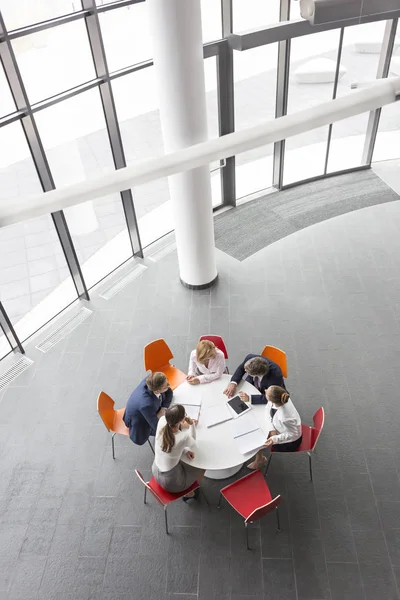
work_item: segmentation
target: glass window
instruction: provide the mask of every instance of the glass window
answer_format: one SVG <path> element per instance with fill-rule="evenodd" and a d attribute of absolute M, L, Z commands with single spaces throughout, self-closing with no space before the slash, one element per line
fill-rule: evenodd
<path fill-rule="evenodd" d="M 376 22 L 345 28 L 341 61 L 341 68 L 345 71 L 338 84 L 337 97 L 352 93 L 351 86 L 367 84 L 376 78 L 378 64 L 385 24 L 384 22 Z M 367 112 L 333 124 L 328 164 L 328 173 L 356 167 L 362 165 L 362 156 L 369 113 Z"/>
<path fill-rule="evenodd" d="M 16 109 L 8 83 L 6 78 L 4 72 L 1 62 L 0 63 L 0 117 L 7 115 L 15 111 Z"/>
<path fill-rule="evenodd" d="M 69 89 L 94 78 L 95 72 L 84 19 L 45 30 L 16 40 L 12 42 L 28 96 L 31 103 L 37 102 Z"/>
<path fill-rule="evenodd" d="M 290 64 L 287 115 L 315 106 L 332 99 L 340 34 L 338 30 L 333 30 L 296 38 L 291 41 Z M 284 185 L 323 174 L 325 165 L 328 131 L 328 127 L 322 127 L 287 139 L 285 146 L 284 175 L 283 180 Z"/>
<path fill-rule="evenodd" d="M 12 349 L 6 337 L 3 333 L 1 329 L 0 330 L 0 360 L 5 357 L 8 353 L 10 353 Z"/>
<path fill-rule="evenodd" d="M 273 23 L 279 22 L 279 18 L 280 0 L 251 0 L 250 2 L 247 0 L 233 0 L 233 32 L 242 32 L 253 29 L 261 29 Z"/>
<path fill-rule="evenodd" d="M 36 113 L 36 122 L 46 153 L 56 186 L 71 184 L 114 170 L 114 166 L 99 93 L 98 89 L 93 89 Z M 82 269 L 87 286 L 91 287 L 132 255 L 121 198 L 119 192 L 91 202 L 64 210 L 66 218 Z"/>
<path fill-rule="evenodd" d="M 50 216 L 46 215 L 21 223 L 6 227 L 0 228 L 0 298 L 21 340 L 25 339 L 52 318 L 76 298 L 76 294 L 58 238 Z M 0 129 L 0 202 L 13 198 L 41 192 L 41 188 L 20 124 L 14 123 Z"/>
<path fill-rule="evenodd" d="M 1 5 L 1 10 L 6 26 L 8 30 L 15 29 L 34 24 L 50 19 L 81 10 L 82 9 L 80 0 L 33 0 L 2 0 Z"/>
<path fill-rule="evenodd" d="M 219 1 L 211 0 L 201 0 L 202 29 L 203 39 L 203 43 L 223 38 L 222 37 L 221 3 Z"/>
<path fill-rule="evenodd" d="M 235 129 L 238 130 L 251 127 L 275 119 L 275 106 L 278 44 L 272 44 L 243 52 L 234 52 L 234 82 L 235 104 Z M 273 144 L 237 155 L 236 160 L 236 185 L 238 198 L 249 195 L 272 186 L 273 170 Z"/>

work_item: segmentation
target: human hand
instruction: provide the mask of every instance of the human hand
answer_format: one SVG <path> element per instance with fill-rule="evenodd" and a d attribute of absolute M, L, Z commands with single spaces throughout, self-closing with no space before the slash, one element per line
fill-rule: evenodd
<path fill-rule="evenodd" d="M 229 383 L 227 387 L 223 392 L 228 398 L 230 398 L 234 395 L 237 386 L 233 383 Z"/>
<path fill-rule="evenodd" d="M 192 376 L 189 380 L 189 377 L 187 380 L 189 384 L 194 385 L 200 384 L 200 382 L 198 378 Z"/>
<path fill-rule="evenodd" d="M 242 401 L 247 402 L 249 402 L 250 398 L 249 395 L 243 392 L 240 392 L 239 395 Z"/>
<path fill-rule="evenodd" d="M 166 411 L 166 408 L 160 408 L 158 412 L 157 413 L 157 417 L 160 418 L 165 415 Z"/>
<path fill-rule="evenodd" d="M 272 439 L 268 439 L 264 444 L 264 447 L 268 447 L 272 446 L 274 442 L 273 441 Z"/>
<path fill-rule="evenodd" d="M 188 423 L 190 425 L 194 424 L 194 420 L 191 418 L 187 416 L 185 418 L 186 423 Z"/>
<path fill-rule="evenodd" d="M 196 377 L 193 375 L 187 375 L 186 378 L 187 381 L 189 382 Z"/>
<path fill-rule="evenodd" d="M 186 455 L 189 459 L 193 459 L 195 458 L 195 454 L 191 451 L 187 451 L 186 454 Z"/>
<path fill-rule="evenodd" d="M 187 418 L 185 418 L 185 419 L 181 424 L 180 426 L 181 430 L 186 429 L 188 429 L 190 426 L 188 420 L 187 422 Z"/>
<path fill-rule="evenodd" d="M 274 435 L 276 435 L 279 433 L 275 430 L 271 430 L 268 435 L 268 439 Z"/>

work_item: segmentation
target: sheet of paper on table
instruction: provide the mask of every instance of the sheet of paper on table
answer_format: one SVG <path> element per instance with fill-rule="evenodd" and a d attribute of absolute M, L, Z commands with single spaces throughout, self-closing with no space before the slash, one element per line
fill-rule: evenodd
<path fill-rule="evenodd" d="M 261 429 L 257 429 L 257 430 L 240 436 L 235 439 L 238 449 L 242 454 L 246 454 L 257 450 L 261 448 L 264 444 L 266 440 L 265 433 Z"/>
<path fill-rule="evenodd" d="M 185 409 L 186 415 L 192 419 L 199 420 L 200 407 L 201 406 L 184 404 L 182 405 Z"/>
<path fill-rule="evenodd" d="M 185 405 L 186 406 L 196 406 L 200 407 L 202 403 L 202 399 L 201 395 L 195 395 L 197 396 L 192 395 L 192 398 L 189 394 L 184 398 L 184 402 L 180 402 L 180 403 Z"/>
<path fill-rule="evenodd" d="M 239 419 L 235 419 L 232 423 L 233 438 L 236 438 L 254 432 L 260 428 L 253 414 L 249 413 L 244 415 Z"/>
<path fill-rule="evenodd" d="M 230 420 L 233 418 L 226 404 L 217 404 L 203 409 L 202 414 L 202 419 L 203 417 L 207 427 L 212 427 Z"/>

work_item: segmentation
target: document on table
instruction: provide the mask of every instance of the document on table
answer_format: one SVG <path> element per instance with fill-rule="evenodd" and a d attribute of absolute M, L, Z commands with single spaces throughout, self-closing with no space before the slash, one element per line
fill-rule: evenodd
<path fill-rule="evenodd" d="M 233 436 L 240 452 L 244 454 L 257 450 L 265 444 L 266 436 L 262 429 L 258 425 L 253 415 L 251 414 L 246 414 L 242 418 L 233 421 L 232 426 Z"/>
<path fill-rule="evenodd" d="M 200 406 L 194 405 L 182 404 L 182 405 L 185 409 L 186 415 L 192 419 L 198 420 L 199 418 L 200 410 Z"/>
<path fill-rule="evenodd" d="M 198 394 L 194 395 L 194 393 L 191 397 L 189 394 L 184 398 L 184 402 L 179 402 L 182 404 L 186 406 L 195 406 L 200 407 L 202 403 L 202 399 L 201 395 Z"/>
<path fill-rule="evenodd" d="M 211 406 L 206 408 L 202 413 L 204 417 L 206 425 L 209 428 L 225 422 L 231 420 L 232 416 L 226 404 L 220 404 Z"/>

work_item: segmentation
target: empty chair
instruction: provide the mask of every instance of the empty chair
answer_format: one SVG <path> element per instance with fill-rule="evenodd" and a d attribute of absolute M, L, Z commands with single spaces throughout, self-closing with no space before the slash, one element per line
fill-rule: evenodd
<path fill-rule="evenodd" d="M 266 358 L 276 363 L 281 369 L 283 377 L 287 379 L 287 364 L 286 353 L 278 348 L 271 346 L 265 346 L 261 354 Z"/>
<path fill-rule="evenodd" d="M 171 389 L 175 389 L 186 380 L 186 375 L 181 371 L 169 362 L 173 357 L 173 354 L 164 339 L 159 339 L 147 344 L 144 348 L 144 368 L 153 372 L 161 372 L 165 374 L 168 380 Z"/>
<path fill-rule="evenodd" d="M 112 455 L 115 460 L 115 453 L 114 436 L 117 434 L 129 436 L 129 430 L 126 426 L 123 420 L 123 416 L 126 408 L 118 409 L 114 408 L 115 403 L 109 395 L 102 391 L 98 396 L 97 405 L 97 409 L 100 416 L 108 431 L 112 433 L 111 439 L 112 441 Z M 154 450 L 149 440 L 148 442 L 154 454 Z"/>
<path fill-rule="evenodd" d="M 246 538 L 247 548 L 250 549 L 248 535 L 248 524 L 254 522 L 275 509 L 277 520 L 277 528 L 280 532 L 280 527 L 278 506 L 281 502 L 280 494 L 273 499 L 262 472 L 258 470 L 249 474 L 220 490 L 220 496 L 218 508 L 220 508 L 222 497 L 224 497 L 229 503 L 244 519 L 244 523 L 246 531 Z"/>
<path fill-rule="evenodd" d="M 145 487 L 144 492 L 144 503 L 146 503 L 147 495 L 147 490 L 149 490 L 164 509 L 166 533 L 169 534 L 167 512 L 167 506 L 172 502 L 181 498 L 185 495 L 199 488 L 199 484 L 196 480 L 190 487 L 183 491 L 178 493 L 170 493 L 163 489 L 157 482 L 153 476 L 147 483 L 141 473 L 135 469 L 135 473 L 141 482 Z"/>
<path fill-rule="evenodd" d="M 324 425 L 324 408 L 321 406 L 313 416 L 313 428 L 302 424 L 302 441 L 298 449 L 294 453 L 307 452 L 309 459 L 309 464 L 310 480 L 313 481 L 312 466 L 312 454 L 316 447 L 320 435 Z M 270 455 L 266 467 L 266 471 L 267 473 L 273 454 L 275 452 L 272 446 Z"/>
<path fill-rule="evenodd" d="M 228 355 L 227 351 L 226 346 L 222 337 L 218 335 L 210 334 L 206 334 L 208 335 L 203 335 L 200 337 L 200 341 L 203 340 L 208 340 L 214 343 L 214 344 L 219 350 L 223 352 L 225 360 L 228 360 Z M 229 370 L 227 365 L 224 372 L 229 373 Z"/>

